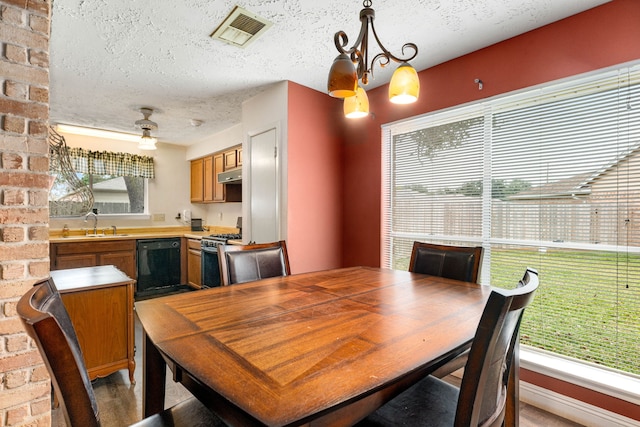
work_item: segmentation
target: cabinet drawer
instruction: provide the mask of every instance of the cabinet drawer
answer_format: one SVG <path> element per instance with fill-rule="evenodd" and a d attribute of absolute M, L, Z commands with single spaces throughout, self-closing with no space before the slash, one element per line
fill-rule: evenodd
<path fill-rule="evenodd" d="M 200 251 L 201 247 L 201 241 L 198 239 L 188 239 L 188 247 L 189 249 L 193 249 L 199 251 Z"/>
<path fill-rule="evenodd" d="M 91 242 L 86 242 L 64 243 L 55 244 L 57 256 L 58 255 L 91 253 L 104 252 L 127 251 L 135 251 L 136 247 L 135 240 L 109 240 L 111 241 Z"/>

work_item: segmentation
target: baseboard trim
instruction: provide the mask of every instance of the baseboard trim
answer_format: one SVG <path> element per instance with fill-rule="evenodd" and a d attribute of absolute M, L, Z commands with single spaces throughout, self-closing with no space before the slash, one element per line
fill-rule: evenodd
<path fill-rule="evenodd" d="M 520 381 L 520 400 L 526 403 L 588 427 L 640 427 L 640 422 L 569 397 L 532 384 Z"/>

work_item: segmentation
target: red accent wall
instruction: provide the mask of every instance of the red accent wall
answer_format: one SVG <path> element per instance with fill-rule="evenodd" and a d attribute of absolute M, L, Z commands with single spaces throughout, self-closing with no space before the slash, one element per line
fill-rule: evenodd
<path fill-rule="evenodd" d="M 340 187 L 342 165 L 340 155 L 340 134 L 337 126 L 338 118 L 332 106 L 333 99 L 322 93 L 294 83 L 288 82 L 288 197 L 287 212 L 288 218 L 287 245 L 292 273 L 306 272 L 339 267 L 341 262 L 341 244 L 340 229 L 341 201 L 342 197 Z"/>
<path fill-rule="evenodd" d="M 343 266 L 365 265 L 380 266 L 380 209 L 381 125 L 402 119 L 567 77 L 615 65 L 640 58 L 640 0 L 615 0 L 606 4 L 433 67 L 420 72 L 421 92 L 419 102 L 405 106 L 392 105 L 387 98 L 388 86 L 379 87 L 368 92 L 372 117 L 358 120 L 339 119 L 343 131 L 342 154 L 344 165 L 342 185 L 343 194 L 342 251 Z M 332 100 L 335 111 L 342 109 L 341 100 Z M 477 77 L 485 83 L 481 92 L 474 81 Z M 419 55 L 430 55 L 422 50 Z"/>
<path fill-rule="evenodd" d="M 387 97 L 388 86 L 379 87 L 368 92 L 372 117 L 355 121 L 340 117 L 343 139 L 342 143 L 343 173 L 341 187 L 343 192 L 342 207 L 342 266 L 380 266 L 381 192 L 381 125 L 402 119 L 446 108 L 639 59 L 640 55 L 640 0 L 614 0 L 606 4 L 433 67 L 420 72 L 421 92 L 419 102 L 406 106 L 391 105 Z M 560 383 L 552 378 L 522 370 L 524 380 L 637 420 L 640 412 L 638 406 L 610 398 L 606 399 L 594 392 L 583 388 Z M 332 100 L 335 111 L 340 113 L 342 106 L 341 100 Z M 477 77 L 483 81 L 485 87 L 480 91 L 474 81 Z M 419 55 L 430 55 L 422 50 Z"/>

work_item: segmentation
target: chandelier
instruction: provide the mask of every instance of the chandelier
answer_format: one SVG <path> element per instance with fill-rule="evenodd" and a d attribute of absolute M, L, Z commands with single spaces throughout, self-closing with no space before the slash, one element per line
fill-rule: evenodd
<path fill-rule="evenodd" d="M 367 94 L 362 86 L 366 86 L 373 75 L 373 65 L 377 62 L 383 67 L 387 66 L 392 60 L 400 64 L 392 76 L 389 86 L 389 98 L 392 103 L 401 104 L 408 104 L 416 101 L 419 94 L 419 79 L 416 71 L 408 62 L 416 57 L 418 50 L 414 43 L 407 43 L 402 46 L 402 55 L 405 55 L 405 49 L 411 49 L 413 54 L 404 58 L 395 56 L 384 47 L 380 41 L 373 24 L 376 12 L 371 8 L 372 0 L 363 0 L 364 9 L 360 11 L 361 30 L 353 46 L 347 50 L 348 38 L 344 31 L 338 31 L 334 36 L 334 42 L 337 49 L 340 53 L 333 62 L 328 77 L 328 92 L 331 97 L 344 98 L 344 112 L 346 117 L 351 118 L 363 117 L 369 114 L 369 104 Z M 369 27 L 381 51 L 369 61 Z"/>

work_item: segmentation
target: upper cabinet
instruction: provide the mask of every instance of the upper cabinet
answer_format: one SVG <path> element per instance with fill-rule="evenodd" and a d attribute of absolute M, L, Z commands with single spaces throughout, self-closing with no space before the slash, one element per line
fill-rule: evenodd
<path fill-rule="evenodd" d="M 224 169 L 226 170 L 235 169 L 237 166 L 237 150 L 231 150 L 224 153 Z"/>
<path fill-rule="evenodd" d="M 218 173 L 242 166 L 242 150 L 241 145 L 233 148 L 202 158 L 191 161 L 191 203 L 242 202 L 242 186 L 238 184 L 218 184 L 217 179 Z"/>
<path fill-rule="evenodd" d="M 213 184 L 214 192 L 211 201 L 218 202 L 225 202 L 226 198 L 225 184 L 219 184 L 217 180 L 217 174 L 224 171 L 224 154 L 217 154 L 213 156 L 213 165 L 214 163 L 213 172 Z"/>
<path fill-rule="evenodd" d="M 204 196 L 204 159 L 201 158 L 191 161 L 191 176 L 190 180 L 191 186 L 191 196 L 190 198 L 191 202 L 203 202 Z"/>

